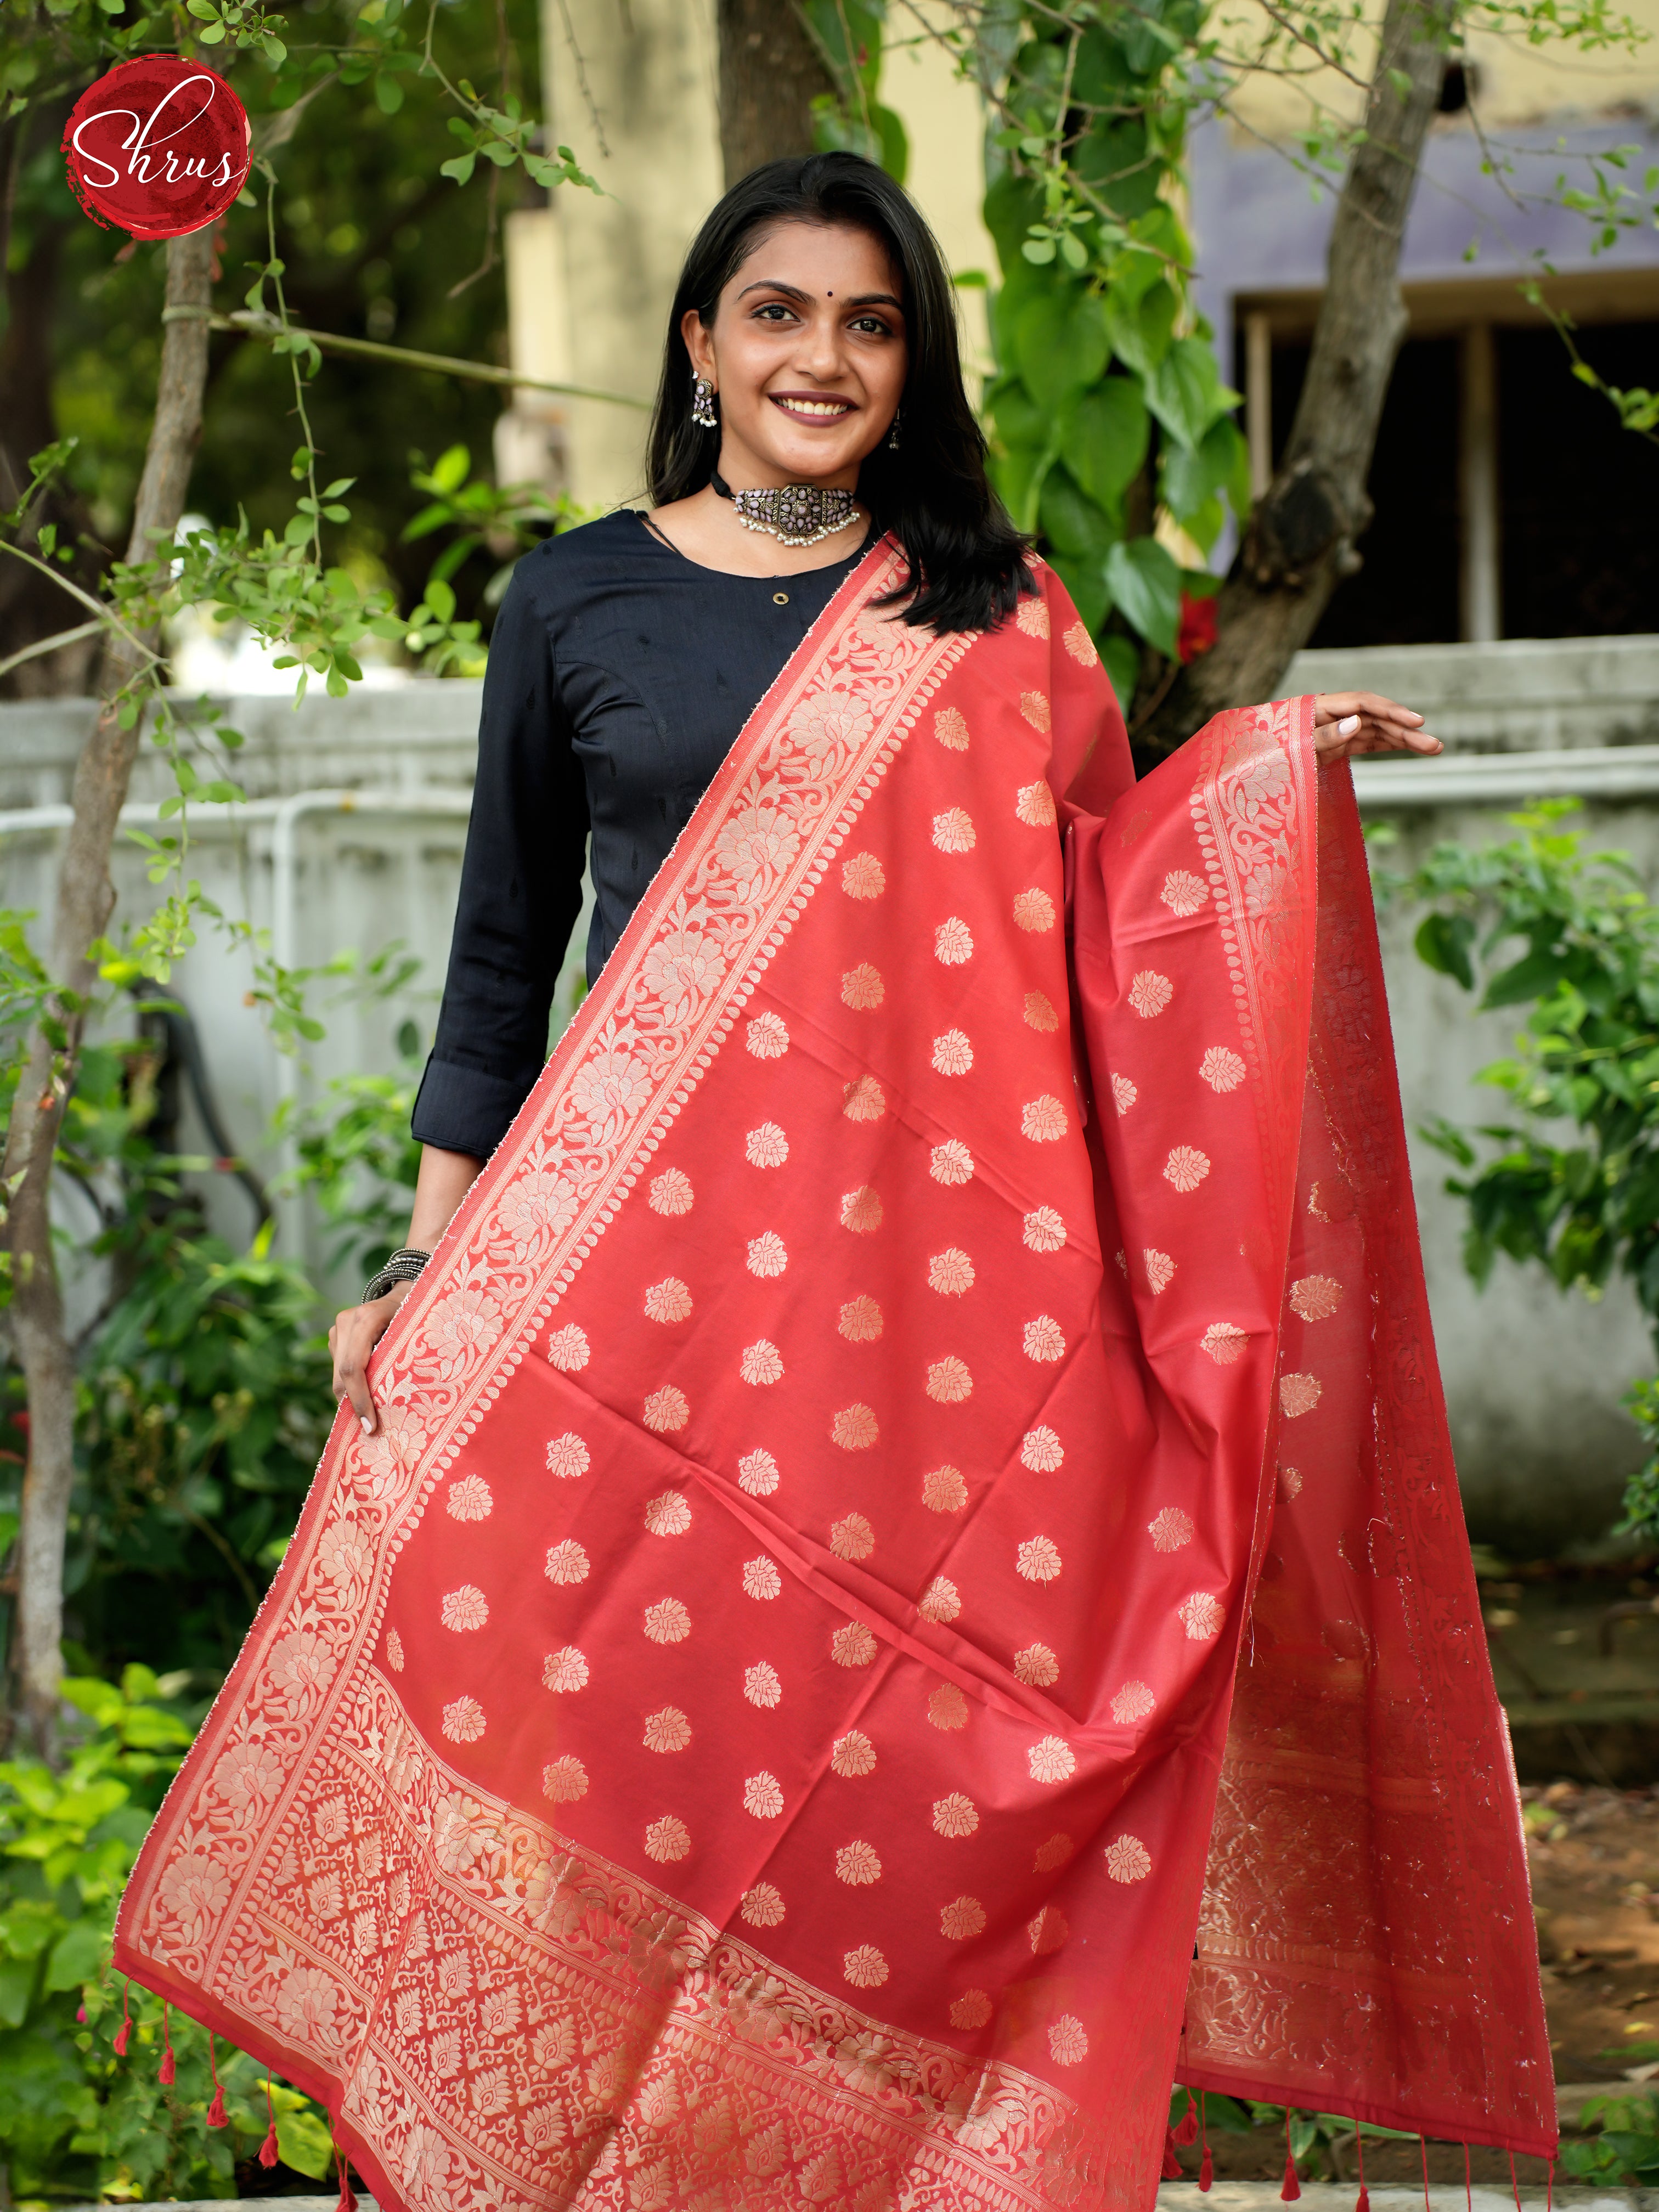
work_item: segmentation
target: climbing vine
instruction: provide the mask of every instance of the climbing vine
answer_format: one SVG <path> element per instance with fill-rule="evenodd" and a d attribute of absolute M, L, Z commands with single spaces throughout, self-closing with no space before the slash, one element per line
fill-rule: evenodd
<path fill-rule="evenodd" d="M 1188 133 L 1205 117 L 1240 124 L 1239 94 L 1253 80 L 1276 78 L 1302 103 L 1302 122 L 1278 147 L 1317 192 L 1336 186 L 1358 147 L 1381 81 L 1373 13 L 1333 0 L 1293 0 L 1257 11 L 1224 11 L 1206 0 L 951 0 L 946 27 L 913 0 L 890 0 L 890 35 L 941 40 L 983 95 L 988 111 L 986 223 L 996 246 L 1000 281 L 991 307 L 996 371 L 984 394 L 997 484 L 1018 524 L 1036 535 L 1089 623 L 1133 726 L 1156 713 L 1183 664 L 1216 641 L 1218 577 L 1210 572 L 1231 516 L 1242 529 L 1251 507 L 1248 449 L 1234 415 L 1240 398 L 1221 382 L 1213 333 L 1192 305 L 1193 245 L 1182 216 Z M 1585 52 L 1636 48 L 1648 34 L 1607 0 L 1473 0 L 1441 15 L 1425 9 L 1419 34 L 1437 39 L 1455 58 L 1474 31 L 1536 46 L 1563 40 Z M 1594 192 L 1558 178 L 1546 198 L 1586 216 L 1601 241 L 1659 213 L 1659 170 L 1630 183 L 1626 148 L 1593 163 Z M 1647 393 L 1613 395 L 1632 427 L 1649 428 L 1652 404 Z M 1506 151 L 1492 149 L 1490 165 L 1512 194 Z"/>
<path fill-rule="evenodd" d="M 1188 110 L 1177 78 L 1203 21 L 1202 0 L 1154 0 L 1148 7 L 1043 9 L 1012 58 L 984 213 L 998 251 L 1002 281 L 992 309 L 998 372 L 987 392 L 999 487 L 1020 526 L 1036 533 L 1093 633 L 1126 709 L 1139 685 L 1147 648 L 1172 666 L 1190 649 L 1204 633 L 1197 602 L 1215 590 L 1204 562 L 1223 531 L 1225 500 L 1242 520 L 1249 501 L 1246 448 L 1231 412 L 1238 398 L 1221 383 L 1210 330 L 1192 314 L 1186 291 L 1192 251 L 1177 211 Z"/>

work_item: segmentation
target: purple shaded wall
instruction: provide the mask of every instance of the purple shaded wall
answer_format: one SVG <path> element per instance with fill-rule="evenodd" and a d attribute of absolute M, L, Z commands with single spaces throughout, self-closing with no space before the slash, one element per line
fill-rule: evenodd
<path fill-rule="evenodd" d="M 1517 282 L 1535 272 L 1540 254 L 1560 273 L 1659 267 L 1659 231 L 1630 230 L 1608 252 L 1592 256 L 1593 225 L 1552 200 L 1555 179 L 1565 172 L 1572 185 L 1589 184 L 1584 152 L 1636 143 L 1642 150 L 1631 172 L 1639 185 L 1643 167 L 1659 159 L 1659 128 L 1623 114 L 1555 131 L 1547 126 L 1496 134 L 1504 149 L 1512 150 L 1518 209 L 1495 179 L 1481 173 L 1482 149 L 1466 118 L 1450 117 L 1433 128 L 1407 227 L 1401 273 L 1405 283 L 1507 278 Z M 1198 270 L 1194 302 L 1213 325 L 1224 373 L 1238 384 L 1243 365 L 1234 362 L 1234 301 L 1243 294 L 1322 287 L 1336 192 L 1329 189 L 1315 203 L 1307 179 L 1279 153 L 1212 119 L 1195 131 L 1191 144 L 1192 211 Z M 1466 258 L 1472 241 L 1479 243 L 1475 260 Z"/>

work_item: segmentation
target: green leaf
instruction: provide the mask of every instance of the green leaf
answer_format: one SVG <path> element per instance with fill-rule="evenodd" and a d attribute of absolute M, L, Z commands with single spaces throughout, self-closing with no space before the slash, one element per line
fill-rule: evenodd
<path fill-rule="evenodd" d="M 1180 444 L 1164 447 L 1160 489 L 1164 503 L 1177 520 L 1184 522 L 1213 499 L 1216 493 L 1229 484 L 1242 451 L 1249 460 L 1246 444 L 1231 417 L 1223 416 L 1214 422 L 1196 448 Z"/>
<path fill-rule="evenodd" d="M 109 1942 L 102 1929 L 88 1920 L 73 1923 L 54 1947 L 47 1962 L 44 1989 L 48 1992 L 72 1990 L 96 1978 L 109 1956 Z"/>
<path fill-rule="evenodd" d="M 1562 981 L 1563 963 L 1552 945 L 1540 945 L 1490 981 L 1481 1000 L 1482 1008 L 1494 1008 L 1522 1003 L 1545 995 Z"/>
<path fill-rule="evenodd" d="M 278 2112 L 276 2118 L 279 2155 L 283 2163 L 296 2172 L 320 2180 L 329 2173 L 333 2158 L 333 2146 L 329 2132 L 313 2112 L 308 2109 L 296 2112 Z"/>
<path fill-rule="evenodd" d="M 442 580 L 429 580 L 424 594 L 426 605 L 439 623 L 447 624 L 453 619 L 456 607 L 456 596 L 452 587 Z"/>
<path fill-rule="evenodd" d="M 27 2012 L 35 1979 L 36 1969 L 33 1959 L 0 1958 L 0 2023 L 14 2029 L 21 2026 Z"/>
<path fill-rule="evenodd" d="M 1049 472 L 1041 490 L 1040 514 L 1042 534 L 1055 550 L 1079 562 L 1091 563 L 1101 572 L 1106 556 L 1122 534 L 1113 520 L 1085 495 L 1063 466 L 1056 466 Z"/>
<path fill-rule="evenodd" d="M 435 464 L 431 472 L 431 486 L 434 490 L 444 495 L 453 495 L 465 484 L 471 471 L 470 449 L 464 444 L 458 443 L 447 449 Z"/>
<path fill-rule="evenodd" d="M 459 185 L 464 185 L 470 180 L 476 165 L 476 157 L 471 152 L 439 164 L 439 173 L 452 179 Z"/>
<path fill-rule="evenodd" d="M 1147 386 L 1147 402 L 1164 427 L 1186 447 L 1196 448 L 1218 416 L 1237 399 L 1222 386 L 1213 351 L 1208 344 L 1193 337 L 1174 340 Z"/>
<path fill-rule="evenodd" d="M 988 388 L 984 399 L 1001 441 L 1009 447 L 1024 444 L 1039 451 L 1046 443 L 1053 425 L 1048 413 L 1036 405 L 1018 380 L 1007 377 Z"/>
<path fill-rule="evenodd" d="M 1169 552 L 1151 536 L 1115 544 L 1106 559 L 1105 575 L 1114 602 L 1135 629 L 1167 656 L 1175 655 L 1178 629 L 1182 583 L 1180 569 Z"/>
<path fill-rule="evenodd" d="M 1038 526 L 1038 506 L 1042 488 L 1058 449 L 1058 428 L 1051 428 L 1050 440 L 1041 450 L 1022 446 L 1002 456 L 993 456 L 991 471 L 994 485 L 1019 530 L 1033 533 Z"/>
<path fill-rule="evenodd" d="M 382 113 L 391 115 L 398 112 L 404 102 L 404 91 L 394 76 L 383 71 L 376 74 L 374 88 L 376 103 Z"/>
<path fill-rule="evenodd" d="M 1150 138 L 1146 119 L 1138 114 L 1118 117 L 1097 117 L 1072 153 L 1072 165 L 1079 179 L 1120 217 L 1128 222 L 1145 216 L 1157 205 L 1162 180 L 1170 173 L 1169 166 Z"/>
<path fill-rule="evenodd" d="M 1455 978 L 1467 991 L 1474 989 L 1474 975 L 1469 955 L 1476 933 L 1476 925 L 1471 917 L 1431 913 L 1419 927 L 1414 940 L 1416 952 L 1429 968 Z M 1473 1164 L 1473 1155 L 1463 1164 Z"/>
<path fill-rule="evenodd" d="M 1117 633 L 1104 638 L 1100 646 L 1103 661 L 1115 693 L 1121 710 L 1127 718 L 1138 684 L 1140 667 L 1140 654 L 1132 641 Z"/>
<path fill-rule="evenodd" d="M 988 188 L 983 206 L 984 224 L 996 244 L 1000 264 L 1006 277 L 1020 270 L 1022 245 L 1032 226 L 1042 218 L 1042 189 L 1030 179 L 1018 174 L 1008 165 Z"/>
<path fill-rule="evenodd" d="M 1070 471 L 1091 498 L 1101 507 L 1112 508 L 1144 464 L 1150 433 L 1147 410 L 1139 386 L 1128 377 L 1110 374 L 1066 407 L 1061 419 L 1061 450 Z"/>
<path fill-rule="evenodd" d="M 1093 108 L 1133 105 L 1139 89 L 1120 40 L 1098 21 L 1087 28 L 1079 42 L 1073 69 L 1072 92 L 1078 100 Z"/>
<path fill-rule="evenodd" d="M 880 166 L 902 187 L 907 177 L 909 155 L 908 139 L 902 120 L 896 112 L 878 103 L 872 103 L 869 109 L 870 118 L 878 135 L 880 147 Z"/>
<path fill-rule="evenodd" d="M 1102 566 L 1098 562 L 1076 562 L 1053 551 L 1049 556 L 1051 564 L 1071 597 L 1086 628 L 1094 632 L 1104 620 L 1109 605 Z"/>
<path fill-rule="evenodd" d="M 1091 294 L 1070 285 L 1047 290 L 1020 313 L 1015 338 L 1018 367 L 1028 390 L 1041 406 L 1054 406 L 1098 380 L 1109 355 L 1105 322 L 1098 301 Z"/>
<path fill-rule="evenodd" d="M 1146 255 L 1131 258 L 1151 262 L 1154 282 L 1142 292 L 1133 292 L 1127 284 L 1115 284 L 1107 295 L 1104 312 L 1112 351 L 1122 361 L 1144 376 L 1152 375 L 1166 354 L 1180 303 L 1173 289 L 1161 278 L 1158 264 Z"/>

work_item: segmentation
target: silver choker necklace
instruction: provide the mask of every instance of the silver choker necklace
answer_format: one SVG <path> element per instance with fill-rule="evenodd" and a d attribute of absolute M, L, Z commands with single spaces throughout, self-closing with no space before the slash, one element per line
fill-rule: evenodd
<path fill-rule="evenodd" d="M 854 493 L 842 489 L 804 485 L 749 489 L 733 491 L 716 471 L 712 474 L 712 486 L 718 495 L 732 502 L 741 524 L 749 530 L 770 535 L 787 547 L 805 547 L 847 529 L 860 518 Z"/>

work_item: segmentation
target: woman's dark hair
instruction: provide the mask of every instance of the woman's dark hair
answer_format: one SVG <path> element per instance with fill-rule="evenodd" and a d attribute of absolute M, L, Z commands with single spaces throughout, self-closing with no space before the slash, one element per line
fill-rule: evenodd
<path fill-rule="evenodd" d="M 902 277 L 908 349 L 900 448 L 880 445 L 861 465 L 858 496 L 904 548 L 917 589 L 904 619 L 945 631 L 988 629 L 1012 612 L 1019 596 L 1035 590 L 1024 557 L 1025 545 L 987 480 L 985 441 L 968 402 L 963 381 L 952 289 L 938 244 L 913 202 L 879 167 L 850 152 L 831 152 L 776 161 L 757 167 L 727 192 L 709 215 L 690 247 L 675 295 L 647 450 L 648 489 L 658 506 L 688 496 L 708 483 L 718 456 L 719 439 L 691 421 L 693 370 L 680 326 L 688 309 L 711 325 L 720 297 L 764 231 L 791 221 L 859 228 L 879 240 Z"/>

